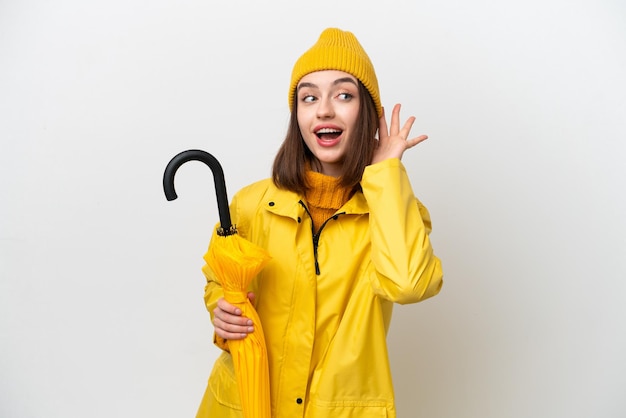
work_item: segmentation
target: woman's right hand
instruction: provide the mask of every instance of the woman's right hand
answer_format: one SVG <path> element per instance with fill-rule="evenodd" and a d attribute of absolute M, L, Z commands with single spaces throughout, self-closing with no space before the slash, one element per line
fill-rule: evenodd
<path fill-rule="evenodd" d="M 409 135 L 412 127 L 415 120 L 414 116 L 409 117 L 401 129 L 400 124 L 400 104 L 396 104 L 393 108 L 390 127 L 388 129 L 385 113 L 383 107 L 383 113 L 379 121 L 379 137 L 378 144 L 373 157 L 371 164 L 374 164 L 390 158 L 397 158 L 401 159 L 405 151 L 428 139 L 428 135 L 421 135 L 410 139 Z"/>
<path fill-rule="evenodd" d="M 227 302 L 224 298 L 220 298 L 217 303 L 217 307 L 213 311 L 214 315 L 213 324 L 215 329 L 215 333 L 220 337 L 227 340 L 237 340 L 245 338 L 248 334 L 254 332 L 254 327 L 252 321 L 242 315 L 241 309 Z M 252 303 L 254 300 L 254 293 L 250 292 L 247 297 Z"/>

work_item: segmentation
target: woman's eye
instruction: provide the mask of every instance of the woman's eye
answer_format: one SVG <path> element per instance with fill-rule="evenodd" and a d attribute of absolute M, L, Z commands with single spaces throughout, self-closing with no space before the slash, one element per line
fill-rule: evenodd
<path fill-rule="evenodd" d="M 349 93 L 340 93 L 338 96 L 339 99 L 344 100 L 348 100 L 354 97 L 353 96 L 353 95 Z"/>
<path fill-rule="evenodd" d="M 310 102 L 308 103 L 315 101 L 315 97 L 311 95 L 305 95 L 307 96 L 303 96 L 302 99 L 303 102 Z"/>

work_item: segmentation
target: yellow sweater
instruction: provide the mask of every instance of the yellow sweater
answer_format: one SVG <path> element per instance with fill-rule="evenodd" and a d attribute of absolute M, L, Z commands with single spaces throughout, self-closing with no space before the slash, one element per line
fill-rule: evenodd
<path fill-rule="evenodd" d="M 305 194 L 308 209 L 312 218 L 315 232 L 317 231 L 325 221 L 334 215 L 336 211 L 342 207 L 349 199 L 351 195 L 351 190 L 340 185 L 340 179 L 309 170 L 306 173 L 306 180 L 309 187 Z"/>

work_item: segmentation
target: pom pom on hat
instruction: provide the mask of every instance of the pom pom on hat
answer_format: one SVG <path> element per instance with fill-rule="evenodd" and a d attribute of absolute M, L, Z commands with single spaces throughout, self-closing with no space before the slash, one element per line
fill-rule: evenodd
<path fill-rule="evenodd" d="M 350 32 L 334 28 L 328 28 L 322 32 L 317 42 L 298 59 L 293 68 L 288 98 L 290 110 L 293 110 L 293 103 L 296 87 L 301 78 L 312 72 L 324 70 L 337 70 L 351 74 L 361 82 L 369 92 L 374 102 L 378 116 L 382 116 L 382 108 L 377 78 L 372 64 L 367 54 L 355 36 Z"/>

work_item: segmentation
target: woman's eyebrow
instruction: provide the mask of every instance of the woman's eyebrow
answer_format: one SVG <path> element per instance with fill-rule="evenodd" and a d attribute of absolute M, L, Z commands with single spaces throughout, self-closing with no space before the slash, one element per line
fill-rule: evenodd
<path fill-rule="evenodd" d="M 310 88 L 318 88 L 318 86 L 313 83 L 307 82 L 302 82 L 304 83 L 300 83 L 297 88 L 298 91 L 303 88 L 309 87 Z"/>
<path fill-rule="evenodd" d="M 347 82 L 354 84 L 356 86 L 357 84 L 353 78 L 349 77 L 343 77 L 333 81 L 332 85 L 335 86 L 342 83 Z M 309 82 L 303 82 L 298 85 L 297 89 L 298 91 L 302 88 L 308 87 L 311 88 L 319 88 L 316 84 Z"/>
<path fill-rule="evenodd" d="M 338 79 L 333 82 L 333 85 L 337 85 L 345 82 L 349 82 L 355 85 L 357 85 L 357 84 L 353 78 L 349 77 L 344 77 Z"/>

